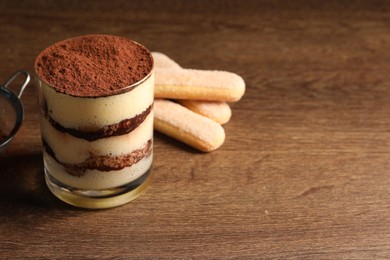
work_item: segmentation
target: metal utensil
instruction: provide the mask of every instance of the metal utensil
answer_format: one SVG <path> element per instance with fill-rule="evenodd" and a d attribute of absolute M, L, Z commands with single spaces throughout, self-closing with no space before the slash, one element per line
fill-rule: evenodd
<path fill-rule="evenodd" d="M 0 152 L 4 151 L 8 146 L 12 139 L 19 129 L 22 123 L 24 115 L 24 111 L 23 106 L 20 99 L 24 90 L 28 84 L 30 80 L 30 76 L 28 72 L 20 70 L 22 71 L 18 71 L 7 80 L 4 85 L 0 85 Z M 25 80 L 21 86 L 18 94 L 15 94 L 9 87 L 12 82 L 21 75 L 25 75 Z"/>

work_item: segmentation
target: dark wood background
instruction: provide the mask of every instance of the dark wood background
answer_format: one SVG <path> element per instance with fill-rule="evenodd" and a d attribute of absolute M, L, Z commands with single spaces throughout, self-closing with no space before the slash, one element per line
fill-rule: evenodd
<path fill-rule="evenodd" d="M 0 155 L 0 258 L 95 259 L 163 258 L 320 259 L 390 259 L 390 1 L 158 1 L 0 1 L 0 81 L 6 80 L 16 69 L 33 70 L 34 59 L 41 50 L 56 41 L 83 34 L 99 33 L 126 36 L 144 44 L 151 50 L 166 53 L 184 67 L 202 69 L 219 69 L 235 72 L 243 76 L 248 87 L 242 101 L 232 104 L 233 117 L 225 127 L 227 138 L 225 144 L 216 152 L 203 154 L 160 134 L 155 133 L 154 181 L 146 194 L 127 205 L 109 210 L 85 211 L 68 206 L 51 195 L 44 183 L 40 134 L 34 84 L 30 85 L 21 98 L 26 110 L 24 123 L 9 149 Z"/>

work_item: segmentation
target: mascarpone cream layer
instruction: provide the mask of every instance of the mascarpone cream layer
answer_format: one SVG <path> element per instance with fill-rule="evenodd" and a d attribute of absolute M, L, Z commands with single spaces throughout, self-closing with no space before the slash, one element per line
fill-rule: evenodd
<path fill-rule="evenodd" d="M 152 110 L 142 123 L 130 133 L 112 137 L 104 138 L 93 141 L 89 141 L 79 138 L 77 138 L 67 133 L 64 133 L 54 128 L 46 118 L 42 117 L 41 121 L 42 137 L 51 148 L 53 151 L 56 157 L 60 162 L 72 164 L 82 163 L 92 156 L 115 156 L 128 154 L 135 150 L 140 148 L 149 140 L 153 138 L 153 112 Z"/>
<path fill-rule="evenodd" d="M 110 96 L 93 98 L 83 97 L 76 97 L 61 93 L 56 91 L 51 87 L 42 81 L 38 81 L 42 90 L 43 95 L 47 105 L 47 110 L 50 117 L 55 121 L 64 127 L 76 129 L 101 128 L 107 125 L 115 124 L 125 119 L 132 118 L 146 110 L 153 102 L 154 80 L 153 72 L 147 79 L 130 91 L 120 94 Z"/>

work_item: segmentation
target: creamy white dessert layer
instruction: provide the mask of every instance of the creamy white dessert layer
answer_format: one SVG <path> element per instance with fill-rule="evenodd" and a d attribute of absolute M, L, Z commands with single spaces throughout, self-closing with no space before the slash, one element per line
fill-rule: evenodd
<path fill-rule="evenodd" d="M 107 171 L 91 170 L 86 170 L 84 175 L 80 176 L 73 176 L 66 172 L 65 168 L 54 160 L 51 156 L 44 152 L 44 156 L 45 166 L 49 173 L 52 176 L 59 181 L 69 186 L 76 188 L 88 190 L 107 189 L 118 187 L 130 183 L 138 178 L 148 171 L 152 164 L 153 156 L 152 154 L 129 167 L 126 167 L 120 170 Z"/>
<path fill-rule="evenodd" d="M 116 124 L 123 120 L 132 118 L 146 110 L 153 102 L 154 80 L 153 72 L 146 80 L 132 90 L 121 94 L 106 97 L 90 98 L 76 97 L 57 92 L 51 87 L 40 81 L 42 91 L 47 104 L 49 116 L 58 123 L 67 128 L 80 129 L 87 129 L 100 128 L 107 125 Z"/>
<path fill-rule="evenodd" d="M 150 113 L 140 125 L 130 133 L 112 137 L 104 138 L 93 141 L 89 141 L 79 138 L 77 138 L 67 133 L 64 133 L 54 128 L 46 118 L 42 117 L 41 120 L 41 126 L 42 136 L 46 142 L 52 149 L 56 157 L 60 162 L 72 164 L 82 163 L 83 162 L 92 156 L 110 156 L 125 155 L 130 153 L 135 150 L 143 147 L 147 141 L 152 139 L 153 135 L 153 110 Z"/>

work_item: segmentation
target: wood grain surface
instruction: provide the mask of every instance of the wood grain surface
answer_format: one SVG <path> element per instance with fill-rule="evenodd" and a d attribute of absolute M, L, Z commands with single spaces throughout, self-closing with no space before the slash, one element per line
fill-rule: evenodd
<path fill-rule="evenodd" d="M 42 49 L 57 41 L 78 35 L 100 33 L 126 36 L 144 44 L 151 50 L 165 53 L 187 68 L 228 70 L 239 74 L 246 80 L 247 90 L 242 101 L 232 104 L 232 120 L 224 126 L 227 136 L 225 143 L 219 150 L 207 154 L 201 153 L 159 133 L 155 134 L 154 180 L 146 194 L 124 206 L 108 210 L 86 211 L 68 206 L 52 196 L 44 184 L 38 110 L 34 83 L 30 84 L 22 97 L 25 113 L 24 123 L 7 151 L 0 154 L 0 259 L 151 259 L 162 258 L 229 259 L 390 259 L 390 3 L 385 1 L 112 1 L 0 1 L 0 81 L 5 81 L 15 70 L 24 69 L 33 72 L 34 59 Z"/>

